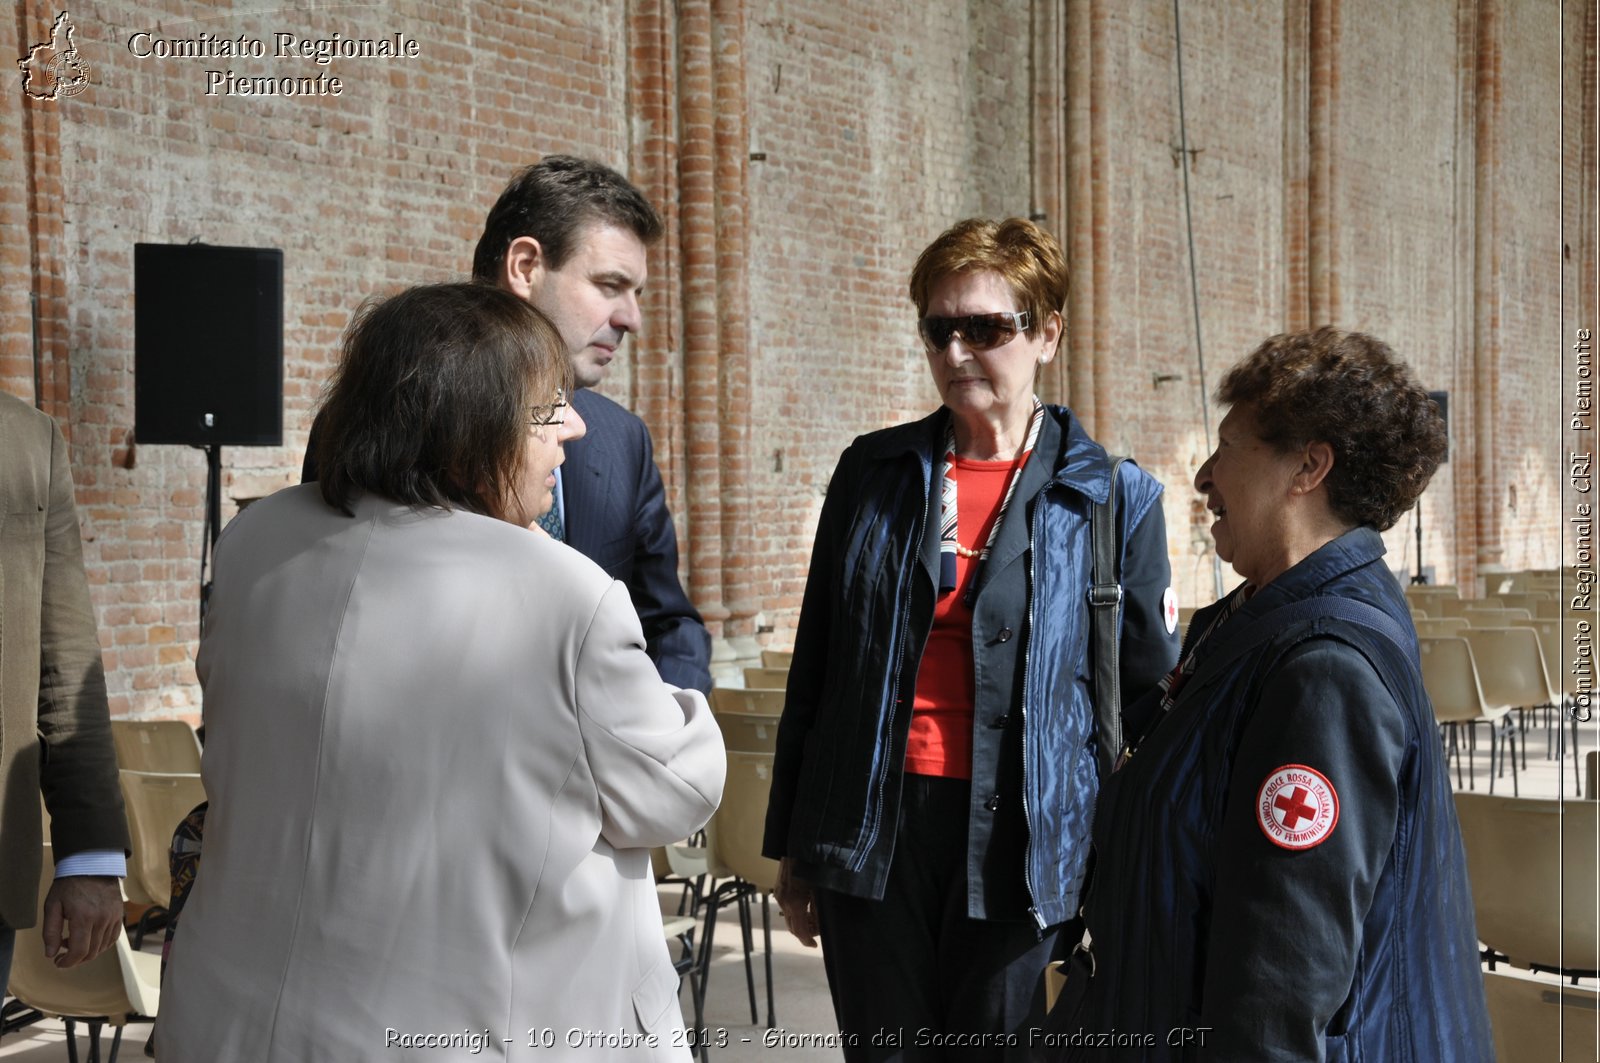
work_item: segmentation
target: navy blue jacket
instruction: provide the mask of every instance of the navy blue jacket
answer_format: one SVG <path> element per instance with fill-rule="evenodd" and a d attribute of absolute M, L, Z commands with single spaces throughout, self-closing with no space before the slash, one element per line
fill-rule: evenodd
<path fill-rule="evenodd" d="M 627 587 L 642 625 L 647 652 L 664 680 L 676 686 L 710 692 L 710 635 L 679 581 L 677 542 L 649 432 L 639 416 L 590 389 L 575 391 L 570 401 L 587 423 L 587 435 L 565 445 L 565 460 L 561 471 L 566 541 Z"/>
<path fill-rule="evenodd" d="M 1383 541 L 1372 529 L 1358 528 L 1329 543 L 1263 588 L 1200 646 L 1199 669 L 1124 768 L 1107 783 L 1095 829 L 1096 866 L 1084 909 L 1096 970 L 1074 965 L 1067 995 L 1050 1017 L 1056 1035 L 1117 1031 L 1126 1039 L 1112 1050 L 1092 1044 L 1065 1047 L 1063 1059 L 1283 1061 L 1362 1060 L 1386 1063 L 1460 1063 L 1492 1059 L 1471 899 L 1460 835 L 1431 705 L 1421 685 L 1415 637 L 1401 589 L 1382 561 Z M 1207 676 L 1205 661 L 1238 633 L 1279 606 L 1314 596 L 1334 596 L 1374 605 L 1398 624 L 1406 637 L 1399 647 L 1367 626 L 1329 617 L 1293 622 Z M 1267 783 L 1285 768 L 1322 775 L 1336 796 L 1336 813 L 1326 836 L 1275 841 L 1262 821 L 1276 802 Z M 1288 792 L 1282 815 L 1304 829 L 1312 808 Z M 1190 633 L 1204 632 L 1221 604 L 1197 613 Z"/>
<path fill-rule="evenodd" d="M 778 740 L 763 851 L 768 857 L 793 859 L 801 875 L 819 887 L 880 899 L 893 851 L 912 695 L 934 611 L 939 550 L 937 493 L 932 490 L 949 412 L 942 409 L 926 419 L 862 436 L 844 453 L 828 487 L 808 577 Z M 1110 495 L 1109 461 L 1065 407 L 1051 406 L 990 556 L 975 584 L 973 640 L 976 676 L 972 795 L 969 813 L 969 915 L 981 918 L 1027 918 L 1045 928 L 1073 915 L 1085 865 L 1098 776 L 1088 654 L 1089 512 Z M 1120 660 L 1124 691 L 1131 695 L 1156 682 L 1176 659 L 1177 641 L 1162 619 L 1163 596 L 1170 583 L 1159 483 L 1129 462 L 1117 476 L 1125 603 Z"/>

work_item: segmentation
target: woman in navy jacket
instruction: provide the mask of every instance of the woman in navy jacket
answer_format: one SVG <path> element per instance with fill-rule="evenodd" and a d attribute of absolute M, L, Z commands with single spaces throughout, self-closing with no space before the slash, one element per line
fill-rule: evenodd
<path fill-rule="evenodd" d="M 956 225 L 923 251 L 910 280 L 931 371 L 945 404 L 928 418 L 861 437 L 845 452 L 829 485 L 807 583 L 776 754 L 764 852 L 782 862 L 777 897 L 791 930 L 808 945 L 820 938 L 847 1059 L 936 1058 L 978 1050 L 980 1058 L 1025 1057 L 1029 1029 L 1042 1019 L 1042 971 L 1061 923 L 1075 914 L 1099 774 L 1089 660 L 1090 511 L 1113 490 L 1109 459 L 1065 408 L 1042 405 L 1032 394 L 1038 367 L 1057 354 L 1066 268 L 1055 241 L 1031 222 L 973 220 Z M 1156 683 L 1176 659 L 1175 617 L 1158 483 L 1129 462 L 1115 481 L 1123 589 L 1120 664 L 1124 691 L 1135 692 Z"/>
<path fill-rule="evenodd" d="M 1217 554 L 1246 579 L 1240 589 L 1194 616 L 1179 666 L 1151 699 L 1150 734 L 1105 789 L 1095 828 L 1096 867 L 1084 910 L 1087 932 L 1041 1046 L 1047 1059 L 1380 1060 L 1386 1063 L 1451 1063 L 1492 1059 L 1465 862 L 1434 718 L 1420 679 L 1415 634 L 1401 589 L 1384 564 L 1381 536 L 1415 502 L 1443 456 L 1446 435 L 1436 407 L 1386 345 L 1368 336 L 1325 329 L 1269 339 L 1223 379 L 1217 398 L 1231 407 L 1195 483 L 1213 514 Z"/>

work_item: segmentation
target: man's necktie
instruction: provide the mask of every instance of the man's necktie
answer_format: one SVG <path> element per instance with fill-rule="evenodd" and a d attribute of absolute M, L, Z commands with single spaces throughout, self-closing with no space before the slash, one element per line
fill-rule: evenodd
<path fill-rule="evenodd" d="M 539 517 L 537 522 L 541 528 L 557 541 L 564 541 L 564 522 L 561 510 L 561 494 L 559 490 L 552 493 L 552 504 L 550 509 L 543 515 Z"/>

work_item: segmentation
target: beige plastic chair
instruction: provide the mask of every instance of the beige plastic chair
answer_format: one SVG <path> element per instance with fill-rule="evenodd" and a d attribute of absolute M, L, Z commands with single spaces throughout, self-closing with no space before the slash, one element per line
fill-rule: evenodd
<path fill-rule="evenodd" d="M 716 687 L 711 691 L 710 705 L 714 713 L 729 712 L 765 715 L 782 715 L 786 695 L 783 689 L 760 689 Z"/>
<path fill-rule="evenodd" d="M 1560 692 L 1550 688 L 1538 634 L 1530 627 L 1481 627 L 1473 626 L 1461 633 L 1471 647 L 1485 698 L 1491 704 L 1511 705 L 1525 719 L 1536 710 L 1560 702 Z M 1523 765 L 1526 769 L 1526 743 L 1522 749 Z"/>
<path fill-rule="evenodd" d="M 725 748 L 730 751 L 771 753 L 775 751 L 780 717 L 776 715 L 724 711 L 713 714 L 722 730 Z"/>
<path fill-rule="evenodd" d="M 784 690 L 788 684 L 789 668 L 751 667 L 745 667 L 744 672 L 745 687 L 752 689 L 761 689 Z"/>
<path fill-rule="evenodd" d="M 1434 637 L 1458 635 L 1470 626 L 1469 621 L 1463 617 L 1424 617 L 1413 619 L 1419 637 Z"/>
<path fill-rule="evenodd" d="M 1502 959 L 1514 966 L 1571 975 L 1593 976 L 1600 967 L 1599 927 L 1596 917 L 1597 825 L 1600 802 L 1566 801 L 1457 793 L 1455 798 L 1472 888 L 1478 938 L 1490 951 L 1490 966 Z"/>
<path fill-rule="evenodd" d="M 1600 993 L 1594 987 L 1578 987 L 1485 971 L 1484 984 L 1498 1063 L 1547 1063 L 1558 1060 L 1600 1060 L 1596 1032 Z"/>
<path fill-rule="evenodd" d="M 195 730 L 182 720 L 159 720 L 137 721 L 114 719 L 110 725 L 118 768 L 135 771 L 198 774 L 201 769 L 201 749 Z"/>
<path fill-rule="evenodd" d="M 1472 627 L 1504 627 L 1531 622 L 1532 615 L 1528 610 L 1505 608 L 1494 605 L 1471 602 L 1465 604 L 1462 614 Z"/>
<path fill-rule="evenodd" d="M 1460 601 L 1458 588 L 1453 585 L 1421 585 L 1413 584 L 1405 587 L 1405 596 L 1410 607 L 1431 616 L 1442 615 L 1444 601 Z"/>
<path fill-rule="evenodd" d="M 708 956 L 712 945 L 718 909 L 736 901 L 739 905 L 753 1024 L 756 1020 L 756 1000 L 750 956 L 753 945 L 748 900 L 755 895 L 761 896 L 764 935 L 767 997 L 767 1028 L 774 1026 L 774 993 L 771 958 L 770 894 L 775 886 L 779 867 L 778 863 L 761 855 L 773 762 L 772 753 L 729 751 L 724 797 L 713 818 L 714 830 L 709 836 L 715 859 L 737 878 L 722 884 L 708 904 L 704 944 Z"/>
<path fill-rule="evenodd" d="M 1457 787 L 1462 786 L 1459 750 L 1459 729 L 1464 725 L 1469 733 L 1468 758 L 1469 770 L 1468 787 L 1476 788 L 1471 774 L 1475 728 L 1478 723 L 1489 723 L 1491 744 L 1489 785 L 1492 794 L 1498 761 L 1497 752 L 1500 736 L 1511 742 L 1516 735 L 1508 703 L 1492 703 L 1486 699 L 1469 643 L 1459 636 L 1419 637 L 1419 648 L 1424 686 L 1433 704 L 1436 718 L 1448 731 L 1447 758 L 1454 757 L 1457 769 Z M 1519 788 L 1514 750 L 1511 758 L 1514 792 Z"/>
<path fill-rule="evenodd" d="M 1485 602 L 1497 602 L 1502 608 L 1520 608 L 1528 610 L 1531 616 L 1540 616 L 1542 609 L 1557 604 L 1556 595 L 1543 592 L 1508 592 L 1486 598 Z"/>
<path fill-rule="evenodd" d="M 126 886 L 130 899 L 166 909 L 171 901 L 170 851 L 174 832 L 183 819 L 207 798 L 199 774 L 142 772 L 123 770 L 118 773 L 125 805 L 132 847 Z"/>
<path fill-rule="evenodd" d="M 1580 755 L 1578 721 L 1565 714 L 1565 698 L 1578 692 L 1578 677 L 1570 666 L 1573 644 L 1569 641 L 1573 630 L 1570 623 L 1563 632 L 1563 623 L 1559 617 L 1540 617 L 1529 622 L 1527 626 L 1534 630 L 1539 640 L 1547 675 L 1547 684 L 1558 696 L 1553 699 L 1558 724 L 1565 719 L 1565 724 L 1554 728 L 1555 755 L 1563 760 L 1569 739 L 1574 763 L 1574 780 L 1576 785 Z M 1551 755 L 1550 733 L 1547 728 L 1547 756 Z"/>
<path fill-rule="evenodd" d="M 70 1058 L 76 1059 L 76 1022 L 86 1023 L 90 1046 L 89 1059 L 98 1059 L 101 1028 L 107 1024 L 114 1028 L 108 1063 L 116 1063 L 124 1026 L 130 1021 L 151 1022 L 159 1011 L 160 987 L 160 956 L 133 951 L 125 930 L 119 932 L 115 947 L 86 963 L 67 969 L 58 968 L 45 957 L 42 930 L 44 901 L 55 875 L 52 847 L 46 843 L 39 885 L 40 913 L 35 927 L 17 931 L 8 992 L 41 1017 L 59 1018 L 65 1022 Z"/>
<path fill-rule="evenodd" d="M 761 662 L 764 667 L 787 669 L 791 667 L 793 659 L 793 650 L 786 650 L 763 649 L 761 655 Z"/>

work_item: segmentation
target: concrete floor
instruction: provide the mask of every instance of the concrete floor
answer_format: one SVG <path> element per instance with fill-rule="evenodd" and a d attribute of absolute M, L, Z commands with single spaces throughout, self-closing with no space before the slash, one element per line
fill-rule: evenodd
<path fill-rule="evenodd" d="M 842 1054 L 827 1042 L 837 1031 L 819 951 L 805 948 L 783 930 L 774 931 L 773 960 L 776 1012 L 773 1030 L 751 1022 L 736 916 L 730 908 L 720 919 L 704 1018 L 714 1037 L 727 1043 L 709 1053 L 714 1063 L 744 1063 L 840 1059 Z M 1527 769 L 1520 774 L 1520 794 L 1529 797 L 1577 796 L 1572 753 L 1560 764 L 1545 758 L 1546 730 L 1534 725 L 1529 734 Z M 46 1020 L 0 1043 L 0 1059 L 10 1063 L 59 1063 L 66 1059 L 63 1024 Z M 760 1017 L 765 1018 L 765 973 L 762 961 L 759 912 L 756 908 L 754 969 Z M 141 1058 L 148 1025 L 129 1026 L 121 1058 L 133 1063 Z M 1487 744 L 1481 741 L 1469 782 L 1479 792 L 1487 791 L 1489 781 Z M 1600 722 L 1582 726 L 1581 750 L 1594 750 L 1600 737 Z M 1510 770 L 1494 784 L 1496 794 L 1511 794 Z M 676 892 L 662 889 L 663 905 L 667 910 L 676 904 Z M 692 1020 L 692 1007 L 687 990 L 682 993 L 686 1021 Z M 153 941 L 148 948 L 159 952 L 159 944 Z M 782 925 L 774 907 L 773 916 L 778 927 Z"/>

